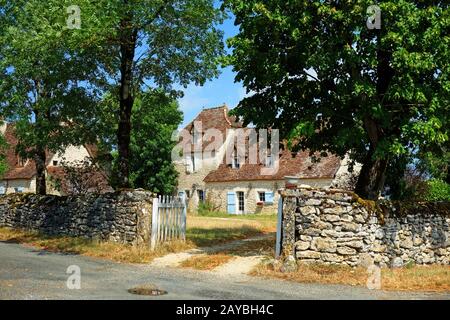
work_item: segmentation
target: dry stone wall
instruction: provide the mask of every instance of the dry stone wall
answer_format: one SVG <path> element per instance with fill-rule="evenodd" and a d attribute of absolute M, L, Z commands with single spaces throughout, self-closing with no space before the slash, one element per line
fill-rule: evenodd
<path fill-rule="evenodd" d="M 409 263 L 422 264 L 439 264 L 448 265 L 450 260 L 450 203 L 424 203 L 406 204 L 384 201 L 376 203 L 362 200 L 353 193 L 341 190 L 334 190 L 305 188 L 303 189 L 282 191 L 283 206 L 282 247 L 284 256 L 294 255 L 299 261 L 307 263 L 344 264 L 352 266 L 365 265 L 372 263 L 385 267 L 399 267 Z"/>
<path fill-rule="evenodd" d="M 52 195 L 42 196 L 31 194 L 12 194 L 0 197 L 0 227 L 6 227 L 17 228 L 40 232 L 47 235 L 81 237 L 132 244 L 149 243 L 151 226 L 152 202 L 152 194 L 145 191 L 133 190 L 135 191 L 124 191 L 99 195 L 91 194 L 76 196 L 61 197 Z"/>

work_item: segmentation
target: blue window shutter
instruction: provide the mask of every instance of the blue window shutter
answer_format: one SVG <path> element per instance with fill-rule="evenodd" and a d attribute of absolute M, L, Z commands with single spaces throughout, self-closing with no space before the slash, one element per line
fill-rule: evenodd
<path fill-rule="evenodd" d="M 273 204 L 274 202 L 274 193 L 272 192 L 266 192 L 265 195 L 265 202 L 268 203 Z"/>
<path fill-rule="evenodd" d="M 236 212 L 236 197 L 234 192 L 228 192 L 227 197 L 227 212 L 230 214 L 235 214 Z"/>

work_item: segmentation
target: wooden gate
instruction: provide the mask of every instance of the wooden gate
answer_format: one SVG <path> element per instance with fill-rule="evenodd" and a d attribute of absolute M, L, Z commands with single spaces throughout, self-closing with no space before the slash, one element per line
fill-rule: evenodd
<path fill-rule="evenodd" d="M 151 247 L 153 251 L 156 248 L 158 244 L 174 240 L 181 240 L 185 241 L 186 237 L 186 201 L 185 197 L 177 197 L 162 196 L 153 199 L 152 227 L 151 242 Z"/>

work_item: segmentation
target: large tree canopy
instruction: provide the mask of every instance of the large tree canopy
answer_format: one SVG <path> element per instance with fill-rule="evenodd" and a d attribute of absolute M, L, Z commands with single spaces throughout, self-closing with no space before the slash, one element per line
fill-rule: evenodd
<path fill-rule="evenodd" d="M 171 194 L 176 190 L 178 174 L 171 159 L 171 154 L 175 143 L 172 139 L 173 132 L 177 130 L 183 119 L 183 114 L 178 108 L 178 102 L 161 90 L 151 90 L 139 94 L 136 99 L 132 117 L 132 124 L 130 148 L 130 185 L 134 188 L 143 188 L 159 194 Z M 102 126 L 99 131 L 103 133 L 103 144 L 114 156 L 111 180 L 112 186 L 117 186 L 119 182 L 116 173 L 118 169 L 118 157 L 115 147 L 117 143 L 115 134 L 118 123 L 118 103 L 110 94 L 102 102 L 103 107 Z"/>
<path fill-rule="evenodd" d="M 76 0 L 51 0 L 47 1 L 33 0 L 0 0 L 0 109 L 5 116 L 18 122 L 20 145 L 19 151 L 22 155 L 36 160 L 38 176 L 37 187 L 39 193 L 45 193 L 45 149 L 59 150 L 69 143 L 78 143 L 90 130 L 73 131 L 78 127 L 71 124 L 82 123 L 87 129 L 99 128 L 97 121 L 101 118 L 92 102 L 109 95 L 118 102 L 116 132 L 118 156 L 118 183 L 120 187 L 130 187 L 130 150 L 132 119 L 135 98 L 145 91 L 159 89 L 176 97 L 181 95 L 181 91 L 173 90 L 194 83 L 201 86 L 207 80 L 218 75 L 217 58 L 223 54 L 222 32 L 216 26 L 223 20 L 224 14 L 215 4 L 213 0 Z"/>
<path fill-rule="evenodd" d="M 6 141 L 2 135 L 0 135 L 0 179 L 1 179 L 8 169 L 8 165 L 7 165 L 5 152 L 7 147 Z M 1 127 L 1 123 L 0 121 L 0 125 Z"/>
<path fill-rule="evenodd" d="M 142 97 L 136 101 L 135 110 L 132 117 L 130 176 L 131 183 L 134 188 L 143 188 L 159 194 L 173 194 L 176 190 L 178 179 L 178 174 L 172 161 L 171 154 L 176 142 L 172 141 L 173 132 L 177 130 L 183 119 L 183 114 L 178 108 L 178 103 L 160 91 L 145 92 Z"/>
<path fill-rule="evenodd" d="M 217 58 L 223 54 L 223 34 L 216 26 L 223 21 L 223 13 L 214 4 L 215 0 L 101 0 L 95 15 L 109 18 L 103 27 L 107 34 L 94 39 L 88 36 L 89 41 L 84 41 L 83 46 L 89 47 L 93 45 L 104 49 L 98 56 L 102 71 L 106 76 L 105 80 L 109 84 L 106 88 L 118 102 L 117 148 L 118 152 L 118 182 L 121 187 L 130 187 L 130 147 L 132 116 L 136 97 L 145 89 L 161 89 L 175 97 L 181 93 L 174 90 L 174 85 L 186 86 L 191 83 L 203 85 L 205 81 L 218 75 L 218 63 Z M 90 23 L 84 23 L 83 27 L 90 33 Z M 97 22 L 92 19 L 93 29 L 97 30 Z M 82 5 L 80 10 L 85 11 Z M 91 11 L 85 13 L 91 15 Z"/>
<path fill-rule="evenodd" d="M 285 137 L 300 138 L 300 146 L 315 151 L 328 151 L 341 156 L 349 153 L 353 160 L 364 163 L 356 189 L 361 196 L 377 198 L 384 184 L 386 171 L 393 157 L 414 157 L 421 148 L 429 150 L 437 149 L 448 140 L 450 97 L 450 6 L 447 1 L 423 1 L 403 0 L 383 1 L 378 4 L 381 10 L 381 29 L 369 29 L 366 24 L 368 16 L 367 10 L 374 2 L 366 0 L 344 1 L 270 0 L 228 0 L 225 5 L 235 14 L 240 33 L 229 41 L 234 50 L 228 61 L 237 73 L 236 80 L 242 81 L 252 95 L 241 102 L 234 112 L 260 127 L 278 127 Z"/>
<path fill-rule="evenodd" d="M 16 134 L 18 138 L 17 152 L 22 158 L 36 160 L 36 193 L 46 194 L 46 178 L 45 173 L 46 151 L 56 152 L 61 151 L 70 144 L 79 145 L 84 142 L 94 140 L 94 136 L 88 134 L 94 117 L 96 94 L 86 83 L 96 75 L 92 72 L 98 68 L 88 51 L 82 52 L 76 47 L 80 39 L 84 39 L 80 32 L 67 28 L 65 12 L 70 1 L 56 0 L 43 1 L 37 0 L 0 0 L 0 117 L 16 122 Z"/>

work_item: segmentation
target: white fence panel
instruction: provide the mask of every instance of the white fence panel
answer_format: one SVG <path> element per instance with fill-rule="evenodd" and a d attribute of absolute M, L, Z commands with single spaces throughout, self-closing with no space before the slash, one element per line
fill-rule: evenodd
<path fill-rule="evenodd" d="M 153 199 L 152 227 L 151 242 L 151 247 L 153 251 L 156 248 L 158 244 L 174 240 L 186 240 L 186 201 L 185 197 L 180 197 L 161 196 Z"/>

